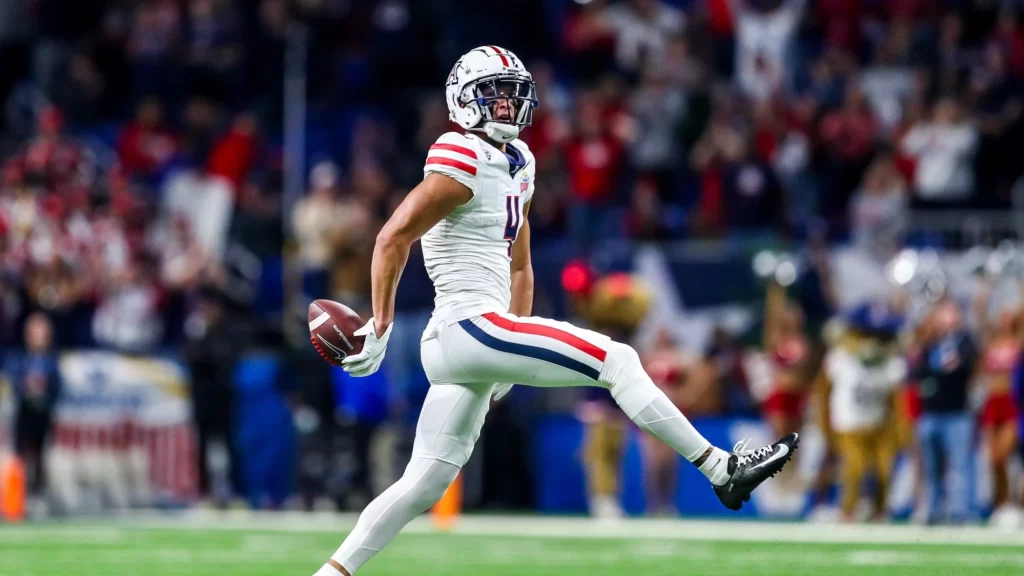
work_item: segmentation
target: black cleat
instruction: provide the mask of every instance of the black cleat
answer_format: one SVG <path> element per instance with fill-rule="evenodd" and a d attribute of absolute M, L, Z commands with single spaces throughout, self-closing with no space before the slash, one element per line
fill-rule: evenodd
<path fill-rule="evenodd" d="M 745 501 L 749 501 L 751 493 L 766 480 L 776 475 L 791 458 L 799 443 L 799 436 L 795 433 L 790 433 L 771 445 L 754 450 L 746 450 L 746 446 L 749 441 L 738 443 L 729 459 L 727 471 L 731 474 L 726 484 L 713 487 L 723 505 L 732 510 L 739 510 Z"/>

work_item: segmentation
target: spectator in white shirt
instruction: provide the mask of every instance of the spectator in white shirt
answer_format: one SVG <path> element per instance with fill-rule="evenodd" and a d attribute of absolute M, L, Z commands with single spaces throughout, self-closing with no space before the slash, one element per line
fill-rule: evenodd
<path fill-rule="evenodd" d="M 339 231 L 345 227 L 349 219 L 342 209 L 337 197 L 339 178 L 337 167 L 330 161 L 320 161 L 311 172 L 311 192 L 296 203 L 292 213 L 292 228 L 298 242 L 299 258 L 303 267 L 304 279 L 303 283 L 307 296 L 317 298 L 328 293 L 329 286 L 327 271 L 334 256 L 334 241 Z"/>
<path fill-rule="evenodd" d="M 645 64 L 659 66 L 664 65 L 666 46 L 670 38 L 682 33 L 685 22 L 683 11 L 668 6 L 659 0 L 631 0 L 625 3 L 607 8 L 605 23 L 615 32 L 615 57 L 618 67 L 625 72 L 632 73 L 640 72 Z"/>
<path fill-rule="evenodd" d="M 857 247 L 864 249 L 881 258 L 886 259 L 902 246 L 908 223 L 906 186 L 890 155 L 884 154 L 874 160 L 865 174 L 861 185 L 852 198 L 849 213 L 850 225 Z"/>
<path fill-rule="evenodd" d="M 946 204 L 962 202 L 969 199 L 975 192 L 975 176 L 972 162 L 978 143 L 978 131 L 963 115 L 959 104 L 954 98 L 943 98 L 935 105 L 931 120 L 919 123 L 908 132 L 901 143 L 903 151 L 916 160 L 914 179 L 914 193 L 918 201 L 927 204 Z"/>
<path fill-rule="evenodd" d="M 686 111 L 686 98 L 682 91 L 668 84 L 665 77 L 664 69 L 660 67 L 648 66 L 644 72 L 642 83 L 629 99 L 629 107 L 633 123 L 633 128 L 630 140 L 630 153 L 635 167 L 642 173 L 657 175 L 661 194 L 667 193 L 669 174 L 680 151 L 676 139 L 676 128 Z"/>
<path fill-rule="evenodd" d="M 764 0 L 756 2 L 749 0 L 729 0 L 736 24 L 736 81 L 743 93 L 754 100 L 768 100 L 789 85 L 787 66 L 792 43 L 797 31 L 806 0 Z"/>

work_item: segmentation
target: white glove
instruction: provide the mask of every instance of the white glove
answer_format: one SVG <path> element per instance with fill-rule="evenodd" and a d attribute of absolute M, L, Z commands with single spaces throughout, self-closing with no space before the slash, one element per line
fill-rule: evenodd
<path fill-rule="evenodd" d="M 346 357 L 342 362 L 344 371 L 356 377 L 364 377 L 375 373 L 379 368 L 385 356 L 386 347 L 391 333 L 393 324 L 389 324 L 382 336 L 378 338 L 374 328 L 374 319 L 370 318 L 364 326 L 353 333 L 354 336 L 364 336 L 364 343 L 360 353 Z"/>

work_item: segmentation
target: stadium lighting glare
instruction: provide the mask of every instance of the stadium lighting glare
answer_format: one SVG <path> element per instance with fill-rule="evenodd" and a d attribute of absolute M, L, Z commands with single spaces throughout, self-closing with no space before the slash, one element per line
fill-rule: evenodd
<path fill-rule="evenodd" d="M 797 269 L 795 264 L 792 261 L 788 260 L 781 263 L 778 267 L 775 273 L 775 277 L 779 284 L 783 286 L 788 286 L 794 283 L 797 277 Z"/>
<path fill-rule="evenodd" d="M 762 251 L 755 256 L 753 260 L 753 270 L 756 276 L 760 278 L 765 278 L 771 275 L 775 271 L 779 264 L 779 259 L 773 253 L 766 251 Z"/>
<path fill-rule="evenodd" d="M 907 259 L 900 259 L 894 263 L 892 270 L 892 277 L 896 284 L 903 286 L 910 282 L 913 277 L 914 271 L 914 264 Z"/>

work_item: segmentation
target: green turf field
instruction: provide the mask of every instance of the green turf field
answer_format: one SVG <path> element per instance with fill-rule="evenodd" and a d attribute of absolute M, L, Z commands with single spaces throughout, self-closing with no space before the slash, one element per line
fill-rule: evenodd
<path fill-rule="evenodd" d="M 861 575 L 1004 576 L 1024 574 L 1024 547 L 1020 535 L 966 528 L 962 542 L 952 530 L 930 533 L 918 528 L 808 526 L 737 523 L 633 522 L 620 525 L 599 525 L 595 522 L 492 518 L 466 521 L 453 534 L 436 534 L 426 521 L 416 524 L 361 571 L 358 576 L 396 576 L 429 575 L 474 576 L 552 575 L 562 576 L 703 575 L 730 576 Z M 126 519 L 83 523 L 0 526 L 0 576 L 150 576 L 173 575 L 216 576 L 311 575 L 339 544 L 342 532 L 334 532 L 332 523 L 298 517 L 278 521 L 262 518 L 224 523 L 206 521 L 142 522 Z"/>

